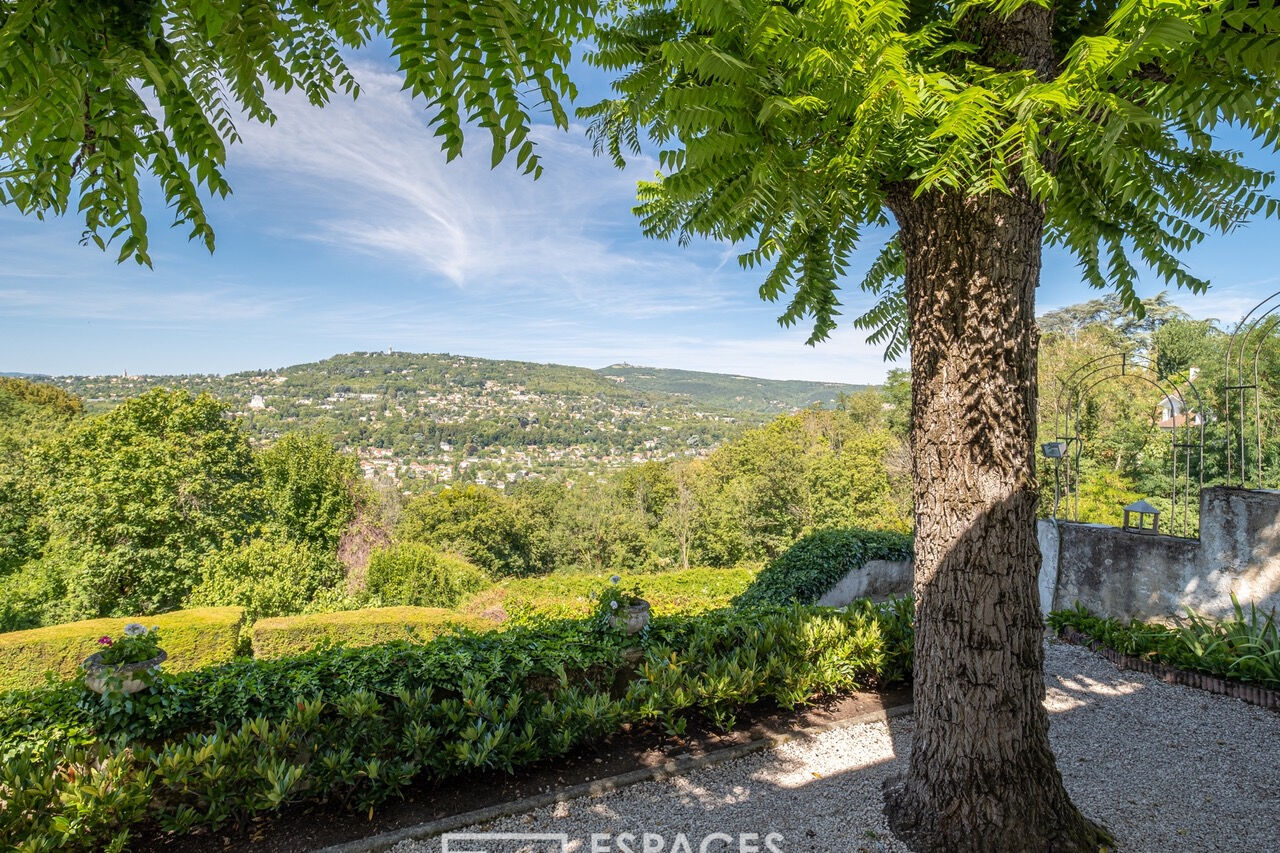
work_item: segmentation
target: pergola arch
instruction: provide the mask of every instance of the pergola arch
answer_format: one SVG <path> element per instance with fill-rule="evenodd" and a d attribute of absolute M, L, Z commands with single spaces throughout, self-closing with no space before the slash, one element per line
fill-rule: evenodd
<path fill-rule="evenodd" d="M 1190 509 L 1203 486 L 1204 412 L 1203 400 L 1191 377 L 1184 373 L 1162 375 L 1148 355 L 1125 350 L 1106 353 L 1083 362 L 1064 378 L 1057 394 L 1057 440 L 1067 449 L 1055 470 L 1055 499 L 1052 517 L 1079 521 L 1080 461 L 1083 445 L 1081 433 L 1081 411 L 1091 391 L 1101 385 L 1118 380 L 1137 380 L 1156 390 L 1171 405 L 1173 422 L 1169 428 L 1171 453 L 1170 476 L 1170 531 L 1189 536 L 1193 527 Z"/>
<path fill-rule="evenodd" d="M 1226 460 L 1228 481 L 1247 488 L 1250 480 L 1249 450 L 1254 450 L 1253 478 L 1259 489 L 1264 488 L 1264 473 L 1263 469 L 1259 361 L 1265 343 L 1280 323 L 1280 290 L 1258 302 L 1241 320 L 1229 336 L 1225 360 L 1223 417 L 1226 424 Z M 1250 394 L 1252 398 L 1252 423 L 1250 419 Z M 1233 396 L 1235 400 L 1234 413 L 1232 408 Z"/>

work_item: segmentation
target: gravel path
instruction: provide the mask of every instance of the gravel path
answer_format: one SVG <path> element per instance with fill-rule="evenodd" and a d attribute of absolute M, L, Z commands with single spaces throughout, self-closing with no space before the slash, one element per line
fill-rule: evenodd
<path fill-rule="evenodd" d="M 1052 743 L 1069 791 L 1084 813 L 1107 824 L 1127 853 L 1179 851 L 1280 851 L 1280 715 L 1234 700 L 1160 682 L 1141 673 L 1123 672 L 1082 648 L 1050 643 L 1046 663 Z M 911 744 L 912 718 L 903 716 L 891 722 L 834 730 L 669 780 L 639 784 L 603 797 L 574 800 L 465 831 L 500 833 L 566 833 L 572 853 L 699 853 L 699 846 L 712 833 L 727 833 L 733 842 L 712 839 L 703 853 L 771 853 L 765 835 L 778 833 L 773 846 L 788 853 L 884 853 L 906 849 L 890 835 L 881 812 L 881 782 L 887 775 L 902 771 Z M 560 845 L 452 841 L 451 851 L 560 851 Z M 440 853 L 440 839 L 399 844 L 394 853 Z M 592 833 L 608 833 L 612 838 L 593 848 Z M 643 833 L 656 833 L 645 848 Z M 680 845 L 680 832 L 689 842 L 687 849 Z M 618 837 L 629 831 L 635 841 Z"/>

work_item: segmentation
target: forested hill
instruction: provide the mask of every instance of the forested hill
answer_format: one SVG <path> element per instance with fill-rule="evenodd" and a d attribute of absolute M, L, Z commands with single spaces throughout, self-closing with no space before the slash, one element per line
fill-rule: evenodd
<path fill-rule="evenodd" d="M 455 354 L 351 353 L 284 368 L 225 375 L 56 377 L 41 379 L 82 398 L 89 413 L 105 411 L 156 386 L 211 393 L 241 417 L 256 438 L 269 440 L 286 432 L 304 428 L 325 434 L 358 454 L 367 473 L 386 473 L 402 483 L 429 485 L 461 480 L 496 483 L 554 469 L 598 470 L 644 461 L 705 454 L 745 428 L 759 425 L 780 413 L 820 403 L 831 409 L 838 390 L 855 391 L 857 386 L 782 382 L 713 374 L 630 368 L 595 370 L 579 367 L 484 359 Z"/>
<path fill-rule="evenodd" d="M 617 399 L 634 398 L 665 404 L 685 404 L 696 409 L 764 414 L 788 412 L 818 404 L 831 409 L 841 393 L 850 393 L 868 386 L 794 380 L 772 380 L 745 376 L 617 364 L 598 370 L 572 366 L 479 358 L 460 355 L 393 353 L 353 353 L 272 370 L 249 371 L 226 375 L 60 377 L 56 382 L 88 399 L 92 409 L 116 402 L 123 387 L 183 386 L 195 390 L 207 390 L 229 401 L 247 404 L 254 394 L 263 394 L 264 379 L 276 385 L 288 385 L 291 391 L 379 393 L 455 388 L 483 388 L 485 384 L 521 386 L 526 392 L 542 394 L 599 395 Z"/>
<path fill-rule="evenodd" d="M 614 364 L 597 372 L 625 387 L 640 391 L 679 395 L 700 406 L 734 411 L 755 412 L 788 412 L 818 404 L 826 408 L 834 407 L 839 395 L 865 389 L 870 386 L 793 380 L 772 380 L 735 375 Z"/>

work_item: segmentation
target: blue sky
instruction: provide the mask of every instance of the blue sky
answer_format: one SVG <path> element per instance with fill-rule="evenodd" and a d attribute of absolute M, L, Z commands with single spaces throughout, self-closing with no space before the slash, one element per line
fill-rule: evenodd
<path fill-rule="evenodd" d="M 846 326 L 814 349 L 804 345 L 807 328 L 782 329 L 775 320 L 782 307 L 758 299 L 759 272 L 741 272 L 731 247 L 705 242 L 686 248 L 645 239 L 631 213 L 635 181 L 653 174 L 654 161 L 639 159 L 624 173 L 593 154 L 580 126 L 565 134 L 546 127 L 537 134 L 547 173 L 536 182 L 507 165 L 491 171 L 485 139 L 474 134 L 462 159 L 447 165 L 432 138 L 423 108 L 407 98 L 382 58 L 368 54 L 354 60 L 363 96 L 318 110 L 291 95 L 274 98 L 280 119 L 273 128 L 242 122 L 243 144 L 231 148 L 229 174 L 235 195 L 207 206 L 219 240 L 213 256 L 167 227 L 166 210 L 150 210 L 154 270 L 114 263 L 113 256 L 80 245 L 77 220 L 38 222 L 0 207 L 0 371 L 51 373 L 218 373 L 288 365 L 361 349 L 443 352 L 599 367 L 618 362 L 784 378 L 879 382 L 888 367 L 858 331 Z M 1280 222 L 1257 222 L 1235 234 L 1210 240 L 1189 256 L 1192 269 L 1215 283 L 1207 295 L 1174 294 L 1193 315 L 1229 322 L 1280 286 Z M 1094 297 L 1066 254 L 1047 252 L 1037 308 L 1040 312 Z M 848 319 L 870 305 L 853 278 L 842 294 Z M 579 69 L 587 104 L 607 91 L 602 76 Z M 1257 155 L 1250 162 L 1275 170 L 1280 161 Z M 869 263 L 879 244 L 869 240 L 862 264 Z M 1153 279 L 1142 288 L 1148 296 L 1164 288 Z"/>

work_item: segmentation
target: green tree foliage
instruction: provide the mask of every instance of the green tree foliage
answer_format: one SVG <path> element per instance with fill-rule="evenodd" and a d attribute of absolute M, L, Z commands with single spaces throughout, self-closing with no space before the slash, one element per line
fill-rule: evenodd
<path fill-rule="evenodd" d="M 646 526 L 655 527 L 676 495 L 676 487 L 668 466 L 658 462 L 646 462 L 624 470 L 620 483 L 620 490 L 622 499 L 633 506 L 636 512 L 645 519 Z"/>
<path fill-rule="evenodd" d="M 1102 326 L 1114 330 L 1131 346 L 1137 349 L 1145 349 L 1151 345 L 1153 335 L 1157 329 L 1171 322 L 1188 320 L 1188 314 L 1171 302 L 1167 293 L 1163 292 L 1154 297 L 1141 300 L 1141 312 L 1136 312 L 1123 302 L 1118 294 L 1109 294 L 1104 297 L 1050 311 L 1036 319 L 1042 333 L 1076 334 L 1086 328 Z"/>
<path fill-rule="evenodd" d="M 52 386 L 16 378 L 0 377 L 0 578 L 38 556 L 47 537 L 41 521 L 42 509 L 38 485 L 44 472 L 32 463 L 32 450 L 84 414 L 80 399 Z"/>
<path fill-rule="evenodd" d="M 68 598 L 68 580 L 64 565 L 54 559 L 47 558 L 31 560 L 2 578 L 3 593 L 0 597 L 0 632 L 14 631 L 73 621 L 81 616 Z"/>
<path fill-rule="evenodd" d="M 534 480 L 516 484 L 506 494 L 469 484 L 411 500 L 397 530 L 397 538 L 453 549 L 494 574 L 530 573 L 561 569 L 635 571 L 691 566 L 728 567 L 744 563 L 759 563 L 778 555 L 802 536 L 822 528 L 860 524 L 903 532 L 909 528 L 910 500 L 907 491 L 907 467 L 902 442 L 887 426 L 896 415 L 878 392 L 859 392 L 854 402 L 836 411 L 812 410 L 779 417 L 765 427 L 744 432 L 703 459 L 642 463 L 612 474 L 561 480 Z M 502 566 L 525 566 L 517 572 Z"/>
<path fill-rule="evenodd" d="M 465 598 L 485 588 L 490 583 L 483 571 L 459 556 L 440 552 L 430 546 L 413 542 L 405 542 L 371 553 L 365 576 L 365 591 L 379 601 L 381 606 L 399 605 L 448 608 L 454 608 Z"/>
<path fill-rule="evenodd" d="M 210 397 L 156 390 L 130 400 L 105 415 L 81 421 L 42 450 L 42 459 L 51 473 L 44 501 L 51 542 L 45 558 L 55 560 L 67 574 L 68 589 L 78 615 L 87 617 L 161 612 L 177 607 L 195 579 L 200 559 L 209 552 L 247 539 L 261 517 L 257 467 L 242 427 L 226 417 L 224 406 Z"/>
<path fill-rule="evenodd" d="M 357 492 L 364 487 L 355 457 L 335 451 L 329 439 L 318 433 L 287 433 L 257 456 L 262 475 L 269 526 L 286 539 L 302 543 L 310 543 L 327 550 L 335 549 L 343 532 L 355 516 Z"/>
<path fill-rule="evenodd" d="M 518 515 L 510 503 L 495 490 L 481 486 L 469 485 L 447 489 L 437 494 L 414 498 L 405 508 L 396 529 L 397 540 L 404 542 L 417 542 L 456 552 L 492 576 L 525 575 L 544 569 L 539 563 L 535 535 L 528 520 Z"/>
<path fill-rule="evenodd" d="M 710 565 L 730 565 L 740 561 L 761 561 L 775 557 L 805 534 L 825 527 L 857 525 L 904 531 L 909 527 L 906 471 L 899 456 L 900 442 L 879 422 L 884 411 L 876 405 L 866 410 L 872 421 L 858 421 L 848 409 L 835 412 L 812 410 L 778 418 L 764 428 L 749 431 L 716 451 L 706 461 L 700 497 L 701 515 L 705 523 L 695 535 L 695 561 Z"/>
<path fill-rule="evenodd" d="M 1060 440 L 1068 412 L 1079 425 L 1079 503 L 1059 512 L 1086 522 L 1120 524 L 1122 507 L 1142 496 L 1166 513 L 1170 510 L 1172 435 L 1160 426 L 1163 398 L 1170 389 L 1180 390 L 1190 411 L 1205 419 L 1203 470 L 1205 484 L 1226 482 L 1227 403 L 1232 408 L 1234 482 L 1238 483 L 1240 391 L 1226 396 L 1224 369 L 1229 337 L 1211 321 L 1190 320 L 1177 306 L 1162 300 L 1149 306 L 1148 317 L 1157 314 L 1166 318 L 1152 327 L 1124 321 L 1113 310 L 1100 311 L 1095 301 L 1054 311 L 1042 340 L 1039 366 L 1041 395 L 1038 431 L 1040 442 Z M 1251 391 L 1245 397 L 1250 460 L 1257 457 L 1252 431 L 1255 414 L 1260 415 L 1265 486 L 1280 485 L 1280 441 L 1276 440 L 1280 411 L 1275 390 L 1280 389 L 1280 336 L 1266 327 L 1250 338 L 1245 357 L 1247 380 L 1252 381 L 1253 355 L 1257 351 L 1261 392 L 1256 413 Z M 1187 435 L 1179 429 L 1176 440 L 1192 439 L 1191 459 L 1180 449 L 1179 464 L 1191 480 L 1192 494 L 1187 510 L 1189 525 L 1176 531 L 1194 536 L 1198 510 L 1194 491 L 1200 480 L 1198 434 L 1193 428 Z M 1042 515 L 1053 511 L 1054 467 L 1042 459 L 1040 469 Z M 1115 354 L 1132 353 L 1122 376 L 1113 368 L 1082 381 L 1090 365 L 1118 364 Z M 1079 406 L 1069 406 L 1073 386 L 1080 392 Z"/>
<path fill-rule="evenodd" d="M 431 107 L 430 120 L 450 160 L 461 152 L 465 124 L 489 129 L 495 165 L 510 153 L 526 173 L 541 171 L 530 133 L 534 107 L 567 128 L 562 99 L 576 93 L 565 72 L 572 42 L 588 33 L 593 2 L 466 3 L 453 0 L 429 5 L 393 0 L 387 4 L 280 1 L 254 4 L 212 4 L 173 0 L 1 1 L 0 13 L 0 202 L 37 217 L 75 209 L 85 217 L 85 238 L 103 247 L 119 237 L 118 256 L 150 264 L 142 188 L 148 173 L 157 180 L 176 224 L 213 249 L 213 232 L 204 212 L 201 193 L 224 196 L 231 192 L 223 173 L 228 144 L 239 140 L 236 120 L 275 121 L 266 97 L 271 90 L 298 88 L 317 107 L 339 93 L 357 95 L 360 89 L 344 58 L 345 52 L 377 40 L 388 40 L 408 90 Z"/>
<path fill-rule="evenodd" d="M 1053 55 L 992 62 L 979 48 L 1008 32 L 982 31 L 982 21 L 1035 16 L 1026 2 L 927 5 L 891 0 L 849 5 L 835 2 L 722 4 L 711 0 L 643 0 L 598 34 L 594 63 L 622 74 L 614 86 L 620 96 L 586 109 L 598 146 L 621 164 L 628 151 L 638 153 L 646 132 L 660 147 L 661 176 L 641 185 L 639 214 L 646 233 L 660 238 L 754 240 L 755 247 L 740 257 L 744 267 L 772 264 L 760 292 L 771 301 L 790 294 L 784 324 L 810 317 L 816 342 L 836 327 L 838 281 L 867 226 L 883 224 L 890 195 L 957 192 L 972 197 L 1003 192 L 1022 181 L 1046 210 L 1048 240 L 1074 253 L 1089 285 L 1118 293 L 1121 307 L 1141 317 L 1144 307 L 1134 288 L 1141 262 L 1169 282 L 1198 291 L 1208 284 L 1187 271 L 1179 257 L 1211 229 L 1226 232 L 1255 215 L 1280 213 L 1280 202 L 1265 196 L 1273 175 L 1246 165 L 1238 152 L 1218 148 L 1212 130 L 1224 119 L 1255 133 L 1268 148 L 1280 144 L 1280 128 L 1273 116 L 1280 51 L 1268 35 L 1280 27 L 1280 9 L 1234 0 L 1091 4 L 1045 3 L 1052 14 Z M 905 315 L 898 241 L 891 236 L 863 286 L 886 297 L 891 309 L 867 315 L 863 327 L 899 329 Z"/>
<path fill-rule="evenodd" d="M 1219 364 L 1225 354 L 1223 335 L 1211 321 L 1196 321 L 1184 317 L 1170 320 L 1159 325 L 1153 332 L 1151 338 L 1151 349 L 1154 353 L 1157 372 L 1165 376 L 1187 375 L 1194 367 L 1197 380 L 1202 376 L 1216 378 Z M 1205 390 L 1213 390 L 1211 384 L 1205 384 Z"/>
<path fill-rule="evenodd" d="M 244 608 L 246 621 L 335 608 L 340 603 L 345 591 L 345 573 L 332 550 L 301 542 L 256 539 L 243 546 L 232 546 L 208 553 L 200 562 L 198 581 L 182 605 L 187 608 L 213 606 L 238 606 Z"/>
<path fill-rule="evenodd" d="M 563 530 L 561 538 L 571 544 L 569 555 L 575 567 L 599 572 L 606 568 L 630 571 L 650 567 L 653 554 L 648 549 L 651 517 L 625 495 L 629 491 L 610 478 L 588 477 L 575 481 L 556 520 Z"/>

